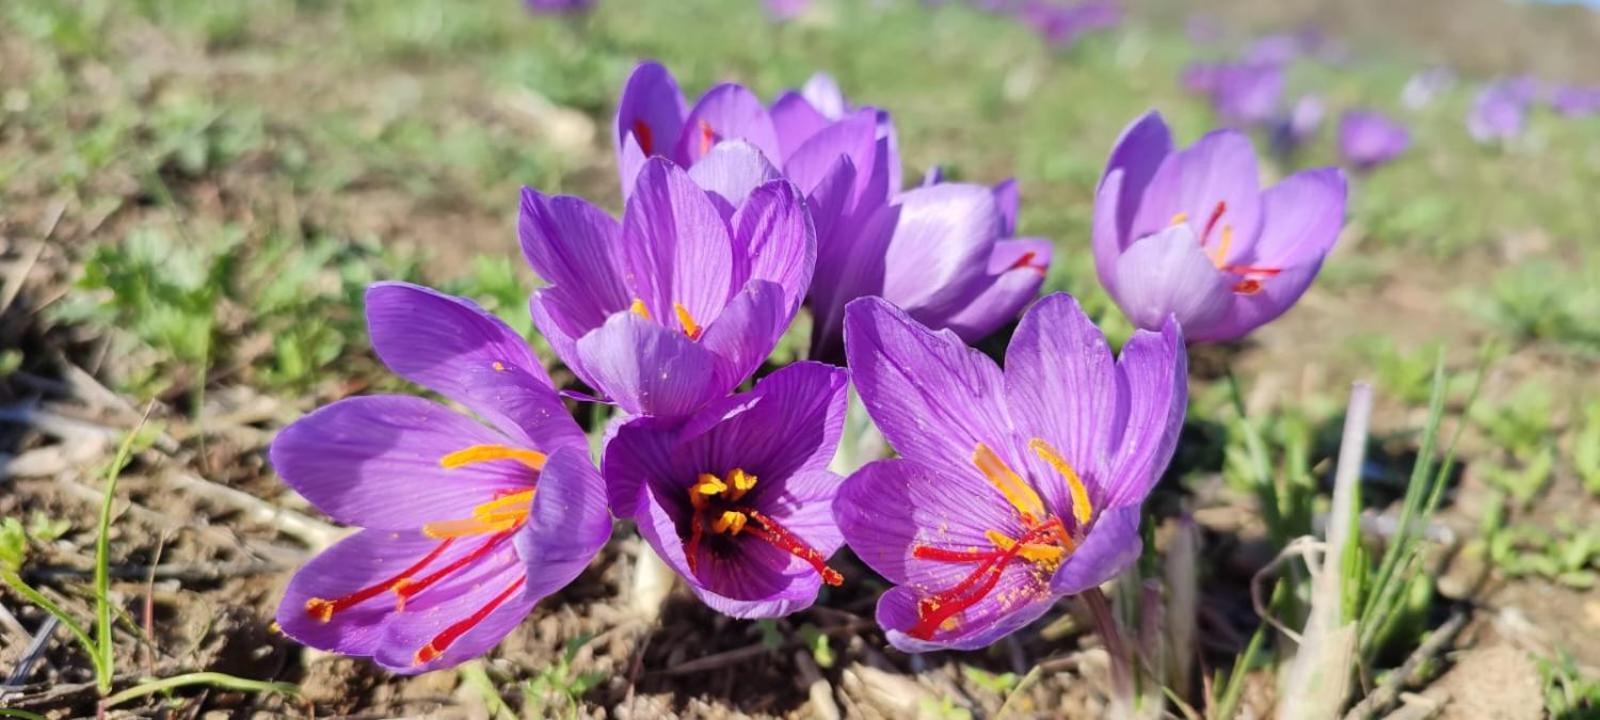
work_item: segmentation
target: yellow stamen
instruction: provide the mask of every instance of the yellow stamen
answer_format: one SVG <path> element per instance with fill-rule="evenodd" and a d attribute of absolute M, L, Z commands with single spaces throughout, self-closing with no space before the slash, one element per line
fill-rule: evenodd
<path fill-rule="evenodd" d="M 319 598 L 312 598 L 306 602 L 306 608 L 309 614 L 320 623 L 326 623 L 330 622 L 333 616 L 335 608 L 333 603 L 327 600 Z"/>
<path fill-rule="evenodd" d="M 698 340 L 703 331 L 685 306 L 680 303 L 674 303 L 673 307 L 678 320 L 686 336 L 693 340 Z"/>
<path fill-rule="evenodd" d="M 1214 265 L 1220 269 L 1225 266 L 1228 253 L 1233 237 L 1233 229 L 1231 225 L 1223 225 L 1221 232 L 1221 239 L 1215 256 L 1212 258 Z"/>
<path fill-rule="evenodd" d="M 439 462 L 440 466 L 447 469 L 453 469 L 472 464 L 497 460 L 514 460 L 534 470 L 540 470 L 544 465 L 546 458 L 545 454 L 536 451 L 500 445 L 474 445 L 461 450 L 450 453 L 441 458 Z"/>
<path fill-rule="evenodd" d="M 651 314 L 648 308 L 642 300 L 635 298 L 630 305 L 630 311 L 646 319 L 651 319 Z"/>
<path fill-rule="evenodd" d="M 714 533 L 730 532 L 734 535 L 738 535 L 746 525 L 748 518 L 744 513 L 729 510 L 722 513 L 712 524 L 712 529 Z"/>
<path fill-rule="evenodd" d="M 1072 499 L 1072 511 L 1080 527 L 1086 527 L 1093 516 L 1093 508 L 1085 485 L 1077 473 L 1055 449 L 1041 439 L 1035 437 L 1029 441 L 1029 448 L 1064 477 L 1070 488 Z"/>
<path fill-rule="evenodd" d="M 536 489 L 528 489 L 503 496 L 474 507 L 469 518 L 442 521 L 425 524 L 421 531 L 428 537 L 438 539 L 462 537 L 503 532 L 517 528 L 526 521 Z"/>
<path fill-rule="evenodd" d="M 1187 222 L 1188 216 L 1186 212 L 1177 212 L 1172 218 L 1168 226 L 1175 226 Z"/>
<path fill-rule="evenodd" d="M 979 443 L 973 453 L 972 460 L 977 467 L 1017 510 L 1025 524 L 1031 525 L 1037 522 L 1046 515 L 1044 504 L 1035 490 L 1025 481 L 1013 471 L 985 444 Z"/>
<path fill-rule="evenodd" d="M 728 482 L 732 485 L 727 497 L 731 501 L 738 501 L 750 490 L 754 488 L 758 477 L 741 469 L 737 468 L 728 473 Z"/>
<path fill-rule="evenodd" d="M 1025 543 L 1019 551 L 1018 555 L 1032 562 L 1050 565 L 1058 565 L 1066 555 L 1066 549 L 1060 546 L 1031 543 Z M 1015 545 L 1016 541 L 997 530 L 986 530 L 985 535 L 998 549 L 1003 551 L 1011 549 Z"/>
<path fill-rule="evenodd" d="M 506 370 L 506 366 L 502 362 L 496 361 L 492 363 L 492 368 L 497 372 L 503 372 Z"/>
<path fill-rule="evenodd" d="M 720 494 L 728 489 L 727 485 L 716 476 L 709 473 L 701 473 L 695 485 L 691 486 L 689 495 L 693 506 L 698 509 L 705 509 L 708 497 Z"/>

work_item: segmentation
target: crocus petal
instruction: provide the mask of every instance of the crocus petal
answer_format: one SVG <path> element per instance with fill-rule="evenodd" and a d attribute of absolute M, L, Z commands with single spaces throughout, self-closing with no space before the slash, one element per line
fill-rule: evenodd
<path fill-rule="evenodd" d="M 834 518 L 846 542 L 863 562 L 891 582 L 935 591 L 956 585 L 974 569 L 971 565 L 933 561 L 914 556 L 914 546 L 921 545 L 951 549 L 993 547 L 985 533 L 990 530 L 1015 533 L 1022 528 L 1014 510 L 996 490 L 975 473 L 958 472 L 953 468 L 936 468 L 918 461 L 903 458 L 871 462 L 845 480 L 833 505 Z"/>
<path fill-rule="evenodd" d="M 848 111 L 847 102 L 840 87 L 835 79 L 827 73 L 817 72 L 812 75 L 802 87 L 801 94 L 820 114 L 831 119 L 838 119 Z"/>
<path fill-rule="evenodd" d="M 1109 508 L 1141 504 L 1164 472 L 1175 450 L 1187 406 L 1187 358 L 1183 335 L 1176 323 L 1169 319 L 1159 333 L 1138 330 L 1124 346 L 1117 365 L 1117 391 L 1121 399 L 1116 416 L 1123 422 L 1115 428 L 1106 471 L 1095 478 L 1103 504 Z"/>
<path fill-rule="evenodd" d="M 748 378 L 771 352 L 793 315 L 792 306 L 784 296 L 783 289 L 773 282 L 754 280 L 731 300 L 715 321 L 705 328 L 699 343 L 714 357 L 717 387 L 733 388 Z"/>
<path fill-rule="evenodd" d="M 729 227 L 709 196 L 681 169 L 665 160 L 652 158 L 641 171 L 634 195 L 627 200 L 621 237 L 623 265 L 634 292 L 657 322 L 677 326 L 678 304 L 702 327 L 715 319 L 733 291 L 734 260 Z"/>
<path fill-rule="evenodd" d="M 1150 111 L 1134 121 L 1122 131 L 1111 152 L 1097 193 L 1097 202 L 1095 210 L 1097 253 L 1101 235 L 1099 231 L 1103 210 L 1119 251 L 1134 239 L 1131 235 L 1134 219 L 1145 191 L 1164 159 L 1172 153 L 1173 145 L 1170 132 L 1159 112 Z M 1108 182 L 1114 174 L 1120 174 L 1120 185 L 1102 202 L 1100 198 L 1108 188 Z"/>
<path fill-rule="evenodd" d="M 860 297 L 882 295 L 885 270 L 885 253 L 898 225 L 901 208 L 898 204 L 881 206 L 867 222 L 852 230 L 843 237 L 836 236 L 829 241 L 829 253 L 819 256 L 810 298 L 813 320 L 813 330 L 810 357 L 830 362 L 842 360 L 844 329 L 847 304 Z"/>
<path fill-rule="evenodd" d="M 731 220 L 733 244 L 736 249 L 735 280 L 740 286 L 751 280 L 772 282 L 782 289 L 787 311 L 790 315 L 797 309 L 810 284 L 816 261 L 816 236 L 802 195 L 793 183 L 779 180 L 757 187 Z"/>
<path fill-rule="evenodd" d="M 965 307 L 982 281 L 994 240 L 1000 236 L 1001 216 L 992 191 L 981 185 L 947 183 L 908 191 L 900 196 L 900 217 L 886 255 L 883 297 L 919 319 L 940 318 Z"/>
<path fill-rule="evenodd" d="M 504 543 L 489 555 L 452 574 L 438 584 L 408 599 L 404 612 L 396 613 L 384 624 L 383 635 L 373 656 L 374 661 L 392 671 L 408 674 L 448 668 L 478 657 L 489 651 L 527 617 L 536 601 L 525 592 L 512 592 L 464 634 L 447 646 L 439 657 L 430 662 L 417 664 L 416 652 L 451 627 L 490 605 L 503 593 L 514 588 L 518 582 L 525 582 L 525 565 L 520 560 L 512 543 Z M 455 543 L 439 561 L 447 563 L 484 541 Z"/>
<path fill-rule="evenodd" d="M 755 147 L 741 141 L 722 142 L 690 169 L 689 176 L 703 189 L 715 193 L 728 203 L 730 207 L 737 207 L 745 203 L 747 196 L 760 185 L 781 177 L 780 173 Z"/>
<path fill-rule="evenodd" d="M 608 507 L 605 483 L 590 461 L 586 449 L 567 448 L 550 455 L 540 476 L 527 523 L 514 539 L 518 554 L 525 566 L 528 579 L 524 595 L 535 602 L 557 591 L 577 578 L 603 547 L 611 535 L 612 521 Z"/>
<path fill-rule="evenodd" d="M 283 429 L 274 440 L 269 453 L 273 466 L 286 483 L 327 515 L 342 523 L 389 530 L 410 530 L 432 522 L 468 517 L 475 506 L 493 499 L 498 492 L 526 490 L 534 482 L 534 471 L 513 460 L 490 461 L 448 469 L 441 466 L 442 457 L 475 445 L 506 445 L 508 438 L 440 405 L 420 398 L 400 396 L 364 396 L 341 400 L 312 412 Z"/>
<path fill-rule="evenodd" d="M 1214 266 L 1187 226 L 1179 224 L 1160 233 L 1137 241 L 1119 257 L 1113 270 L 1116 290 L 1115 301 L 1135 326 L 1146 329 L 1159 329 L 1172 314 L 1196 338 L 1209 327 L 1224 318 L 1232 302 L 1231 279 Z"/>
<path fill-rule="evenodd" d="M 1252 294 L 1234 294 L 1231 310 L 1217 323 L 1197 328 L 1190 336 L 1191 340 L 1201 342 L 1225 342 L 1238 339 L 1287 312 L 1308 289 L 1320 269 L 1321 260 L 1315 260 L 1287 268 L 1275 276 L 1260 280 L 1260 290 Z"/>
<path fill-rule="evenodd" d="M 630 312 L 615 314 L 600 328 L 579 339 L 575 348 L 578 359 L 598 388 L 628 413 L 670 416 L 686 415 L 708 400 L 724 394 L 731 388 L 719 385 L 715 356 L 700 344 L 691 340 L 681 332 L 661 326 Z"/>
<path fill-rule="evenodd" d="M 873 171 L 877 153 L 877 121 L 873 112 L 863 111 L 833 123 L 815 133 L 785 159 L 785 175 L 808 193 L 814 191 L 836 164 L 840 156 L 848 157 L 856 167 L 858 175 L 863 184 Z"/>
<path fill-rule="evenodd" d="M 1125 408 L 1119 398 L 1119 385 L 1115 361 L 1103 335 L 1070 295 L 1055 292 L 1036 303 L 1021 320 L 1006 352 L 1005 384 L 1007 401 L 1018 429 L 1029 438 L 1043 440 L 1096 491 L 1107 467 L 1106 459 Z M 1034 483 L 1055 515 L 1070 518 L 1073 510 L 1067 483 L 1047 463 L 1029 461 L 1034 478 L 1056 478 L 1054 482 Z M 1104 502 L 1104 493 L 1091 493 L 1091 502 Z"/>
<path fill-rule="evenodd" d="M 415 664 L 415 652 L 446 627 L 473 612 L 522 573 L 509 542 L 492 556 L 410 599 L 404 612 L 396 612 L 396 597 L 389 592 L 336 612 L 326 623 L 317 621 L 305 608 L 312 598 L 335 599 L 383 582 L 429 555 L 441 542 L 413 531 L 368 530 L 356 533 L 325 550 L 300 569 L 290 581 L 274 618 L 284 633 L 300 643 L 323 650 L 358 656 L 372 656 L 391 671 L 407 674 L 448 667 L 484 653 L 526 616 L 533 603 L 518 597 L 511 598 L 473 632 L 452 644 L 443 657 L 424 665 Z M 429 565 L 442 567 L 480 546 L 476 543 L 460 542 L 449 548 Z M 396 633 L 395 627 L 410 623 L 410 632 Z M 475 592 L 472 583 L 480 583 L 482 589 Z"/>
<path fill-rule="evenodd" d="M 917 602 L 920 596 L 907 586 L 895 586 L 880 596 L 875 619 L 886 631 L 886 637 L 891 645 L 904 652 L 915 653 L 945 650 L 976 650 L 989 646 L 996 641 L 1025 627 L 1044 615 L 1054 603 L 1055 598 L 1047 587 L 1042 587 L 1029 569 L 1015 562 L 1005 570 L 1000 581 L 986 598 L 959 615 L 955 629 L 936 631 L 930 640 L 921 640 L 906 634 L 917 622 Z"/>
<path fill-rule="evenodd" d="M 727 140 L 742 140 L 754 146 L 775 164 L 782 160 L 776 129 L 765 107 L 757 97 L 743 86 L 727 83 L 715 87 L 705 93 L 689 113 L 677 139 L 677 155 L 687 164 L 693 164 L 709 153 L 716 143 Z"/>
<path fill-rule="evenodd" d="M 950 331 L 932 332 L 881 298 L 865 298 L 852 302 L 846 313 L 845 344 L 854 383 L 867 410 L 888 441 L 901 455 L 954 470 L 972 468 L 972 455 L 979 442 L 1008 458 L 1010 454 L 1011 425 L 1005 409 L 1003 374 L 987 356 L 968 347 Z"/>
<path fill-rule="evenodd" d="M 602 317 L 593 325 L 587 325 L 585 300 L 573 298 L 583 294 L 583 290 L 557 286 L 548 286 L 536 290 L 530 295 L 529 310 L 534 326 L 550 345 L 555 355 L 586 383 L 593 387 L 595 383 L 582 366 L 577 355 L 576 340 L 605 322 L 606 317 Z"/>
<path fill-rule="evenodd" d="M 1017 181 L 1013 177 L 995 185 L 992 191 L 1001 217 L 1000 236 L 1009 237 L 1015 234 L 1018 219 L 1020 204 L 1020 193 Z"/>
<path fill-rule="evenodd" d="M 787 91 L 779 96 L 772 106 L 770 113 L 778 138 L 782 157 L 786 160 L 803 144 L 814 135 L 829 125 L 832 121 L 820 113 L 799 92 Z"/>
<path fill-rule="evenodd" d="M 549 284 L 563 288 L 568 300 L 566 310 L 573 326 L 586 331 L 601 324 L 608 315 L 628 307 L 632 299 L 623 283 L 619 258 L 620 227 L 616 220 L 587 201 L 572 197 L 547 197 L 530 188 L 523 188 L 518 224 L 518 233 L 523 253 L 536 273 Z"/>
<path fill-rule="evenodd" d="M 989 278 L 987 286 L 978 291 L 966 306 L 940 323 L 969 343 L 983 339 L 1017 316 L 1025 305 L 1035 298 L 1046 277 L 1054 246 L 1048 240 L 1035 238 L 996 241 L 989 263 Z"/>
<path fill-rule="evenodd" d="M 1140 508 L 1137 504 L 1109 509 L 1099 516 L 1085 540 L 1062 564 L 1051 578 L 1050 587 L 1055 594 L 1063 596 L 1077 594 L 1105 583 L 1133 564 L 1142 553 L 1142 540 L 1139 532 Z"/>
<path fill-rule="evenodd" d="M 1332 248 L 1343 224 L 1347 197 L 1347 185 L 1343 172 L 1336 168 L 1322 168 L 1295 173 L 1263 193 L 1263 226 L 1260 237 L 1252 253 L 1243 259 L 1247 265 L 1280 268 L 1320 261 Z"/>
<path fill-rule="evenodd" d="M 816 237 L 816 270 L 813 275 L 814 279 L 823 275 L 823 270 L 837 267 L 849 246 L 853 228 L 846 215 L 853 211 L 853 189 L 856 172 L 853 162 L 846 156 L 840 156 L 824 175 L 822 180 L 808 194 L 806 203 L 811 215 Z"/>
<path fill-rule="evenodd" d="M 470 301 L 406 283 L 382 282 L 371 285 L 365 296 L 369 329 L 375 353 L 397 374 L 463 404 L 498 427 L 520 445 L 549 450 L 562 445 L 585 446 L 584 436 L 553 390 L 548 375 L 523 338 L 497 318 Z"/>
<path fill-rule="evenodd" d="M 1223 242 L 1224 230 L 1231 228 L 1232 237 L 1225 260 L 1227 264 L 1235 263 L 1249 252 L 1260 230 L 1261 206 L 1258 170 L 1253 147 L 1247 136 L 1235 130 L 1219 130 L 1206 135 L 1190 147 L 1167 156 L 1144 191 L 1136 213 L 1130 238 L 1139 238 L 1162 231 L 1181 218 L 1208 249 L 1214 252 Z M 1205 230 L 1214 223 L 1208 235 Z"/>
<path fill-rule="evenodd" d="M 680 89 L 671 73 L 659 63 L 651 61 L 637 65 L 624 86 L 618 104 L 618 110 L 614 125 L 614 139 L 619 157 L 623 155 L 629 136 L 633 138 L 639 161 L 650 156 L 671 152 L 672 146 L 682 133 L 685 111 L 685 103 Z M 619 168 L 625 196 L 631 192 L 639 166 L 622 163 Z"/>
<path fill-rule="evenodd" d="M 1114 297 L 1117 293 L 1115 265 L 1123 250 L 1122 240 L 1124 236 L 1117 227 L 1118 216 L 1124 206 L 1119 205 L 1126 175 L 1122 169 L 1109 171 L 1102 179 L 1095 197 L 1091 230 L 1091 243 L 1097 276 L 1106 292 Z"/>
<path fill-rule="evenodd" d="M 651 478 L 669 478 L 679 471 L 680 467 L 687 464 L 674 458 L 677 441 L 677 429 L 685 421 L 681 418 L 640 416 L 614 423 L 602 450 L 601 471 L 605 481 L 608 500 L 613 513 L 621 519 L 635 519 L 644 493 Z M 708 404 L 707 408 L 717 408 L 729 401 L 725 398 Z"/>

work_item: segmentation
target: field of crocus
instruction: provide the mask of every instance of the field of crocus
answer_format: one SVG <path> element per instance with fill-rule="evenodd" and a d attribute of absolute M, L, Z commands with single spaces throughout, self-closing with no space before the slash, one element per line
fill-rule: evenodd
<path fill-rule="evenodd" d="M 1471 2 L 1220 3 L 1078 0 L 503 0 L 6 0 L 0 12 L 0 717 L 885 718 L 1600 718 L 1600 340 L 1600 16 L 1586 8 Z"/>

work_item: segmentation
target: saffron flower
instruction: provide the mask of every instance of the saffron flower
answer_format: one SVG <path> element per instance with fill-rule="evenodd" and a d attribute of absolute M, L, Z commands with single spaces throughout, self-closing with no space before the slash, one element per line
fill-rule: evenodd
<path fill-rule="evenodd" d="M 798 18 L 808 10 L 812 4 L 812 0 L 763 0 L 764 9 L 773 20 L 779 22 L 786 22 Z"/>
<path fill-rule="evenodd" d="M 1151 112 L 1134 121 L 1122 134 L 1111 153 L 1096 194 L 1092 234 L 1097 273 L 1103 286 L 1136 327 L 1157 330 L 1174 314 L 1190 340 L 1217 342 L 1236 340 L 1288 310 L 1308 288 L 1340 233 L 1345 211 L 1346 185 L 1343 173 L 1334 167 L 1297 172 L 1267 190 L 1260 190 L 1255 152 L 1246 136 L 1230 129 L 1211 132 L 1187 149 L 1175 151 L 1170 132 L 1158 113 Z"/>
<path fill-rule="evenodd" d="M 431 401 L 409 396 L 365 396 L 337 401 L 302 418 L 279 432 L 270 449 L 271 462 L 285 482 L 334 520 L 363 528 L 312 559 L 292 577 L 275 617 L 285 634 L 308 646 L 348 655 L 369 656 L 386 669 L 407 674 L 451 667 L 487 652 L 528 614 L 536 602 L 575 579 L 610 537 L 611 523 L 603 482 L 589 460 L 586 438 L 561 403 L 544 370 L 523 339 L 497 319 L 467 301 L 404 283 L 377 283 L 366 293 L 367 315 L 375 352 L 398 375 L 458 402 L 493 426 L 486 426 Z"/>
<path fill-rule="evenodd" d="M 1480 143 L 1504 142 L 1521 134 L 1526 123 L 1527 107 L 1532 90 L 1527 80 L 1507 80 L 1488 85 L 1477 96 L 1468 114 L 1467 127 L 1470 135 Z"/>
<path fill-rule="evenodd" d="M 1291 108 L 1287 116 L 1276 125 L 1272 134 L 1272 143 L 1274 151 L 1283 156 L 1290 156 L 1312 140 L 1320 128 L 1326 113 L 1326 107 L 1322 97 L 1316 94 L 1307 94 L 1300 97 Z"/>
<path fill-rule="evenodd" d="M 524 0 L 524 5 L 527 10 L 536 14 L 552 14 L 586 12 L 593 8 L 595 0 Z"/>
<path fill-rule="evenodd" d="M 1341 116 L 1338 134 L 1339 151 L 1344 160 L 1358 170 L 1369 170 L 1393 160 L 1409 147 L 1411 140 L 1410 133 L 1403 124 L 1379 112 L 1370 110 L 1351 110 Z"/>
<path fill-rule="evenodd" d="M 1258 126 L 1268 122 L 1278 113 L 1284 90 L 1284 70 L 1280 64 L 1248 62 L 1223 66 L 1219 72 L 1212 98 L 1213 108 L 1226 124 L 1241 128 Z"/>
<path fill-rule="evenodd" d="M 873 462 L 846 479 L 834 507 L 839 527 L 855 555 L 895 585 L 880 598 L 876 616 L 893 646 L 908 652 L 982 648 L 1040 618 L 1057 599 L 1095 588 L 1131 565 L 1140 555 L 1140 506 L 1171 460 L 1186 404 L 1186 358 L 1180 329 L 1170 319 L 1159 332 L 1136 331 L 1116 361 L 1104 338 L 1071 297 L 1057 293 L 1039 300 L 1023 317 L 1006 353 L 1004 370 L 948 332 L 933 332 L 880 298 L 853 302 L 847 320 L 846 343 L 854 383 L 868 412 L 900 458 Z"/>
<path fill-rule="evenodd" d="M 827 255 L 820 255 L 810 301 L 814 318 L 811 358 L 834 362 L 842 355 L 845 308 L 851 301 L 864 296 L 882 296 L 930 327 L 950 329 L 969 342 L 985 337 L 1010 320 L 1036 295 L 1047 274 L 1053 246 L 1046 238 L 1015 238 L 1020 195 L 1013 179 L 992 187 L 974 184 L 937 182 L 937 172 L 930 174 L 931 183 L 903 193 L 864 224 L 849 245 Z"/>
<path fill-rule="evenodd" d="M 523 252 L 537 274 L 551 284 L 535 292 L 529 303 L 534 322 L 556 353 L 578 377 L 629 414 L 686 416 L 708 401 L 722 397 L 750 376 L 772 349 L 799 308 L 812 274 L 816 254 L 814 232 L 801 195 L 750 144 L 732 142 L 719 145 L 689 172 L 658 156 L 647 160 L 638 173 L 636 189 L 627 200 L 621 223 L 579 197 L 547 197 L 531 189 L 524 189 L 518 228 Z"/>
<path fill-rule="evenodd" d="M 1568 118 L 1581 118 L 1590 116 L 1600 111 L 1600 87 L 1573 86 L 1569 85 L 1554 90 L 1550 100 L 1550 105 L 1552 109 Z"/>
<path fill-rule="evenodd" d="M 828 471 L 844 422 L 847 376 L 843 369 L 802 361 L 785 367 L 760 380 L 751 391 L 712 403 L 681 425 L 650 417 L 636 418 L 619 427 L 605 448 L 602 466 L 615 512 L 635 520 L 643 537 L 709 607 L 739 618 L 775 618 L 810 606 L 823 583 L 839 586 L 843 578 L 825 562 L 843 544 L 830 509 L 842 478 Z"/>

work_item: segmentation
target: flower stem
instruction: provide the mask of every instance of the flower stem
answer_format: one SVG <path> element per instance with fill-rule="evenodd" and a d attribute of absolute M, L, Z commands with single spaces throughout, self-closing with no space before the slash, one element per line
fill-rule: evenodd
<path fill-rule="evenodd" d="M 1110 658 L 1110 673 L 1111 693 L 1108 717 L 1117 718 L 1133 718 L 1135 699 L 1133 671 L 1133 658 L 1119 628 L 1118 622 L 1108 600 L 1097 586 L 1079 595 L 1088 610 Z"/>

